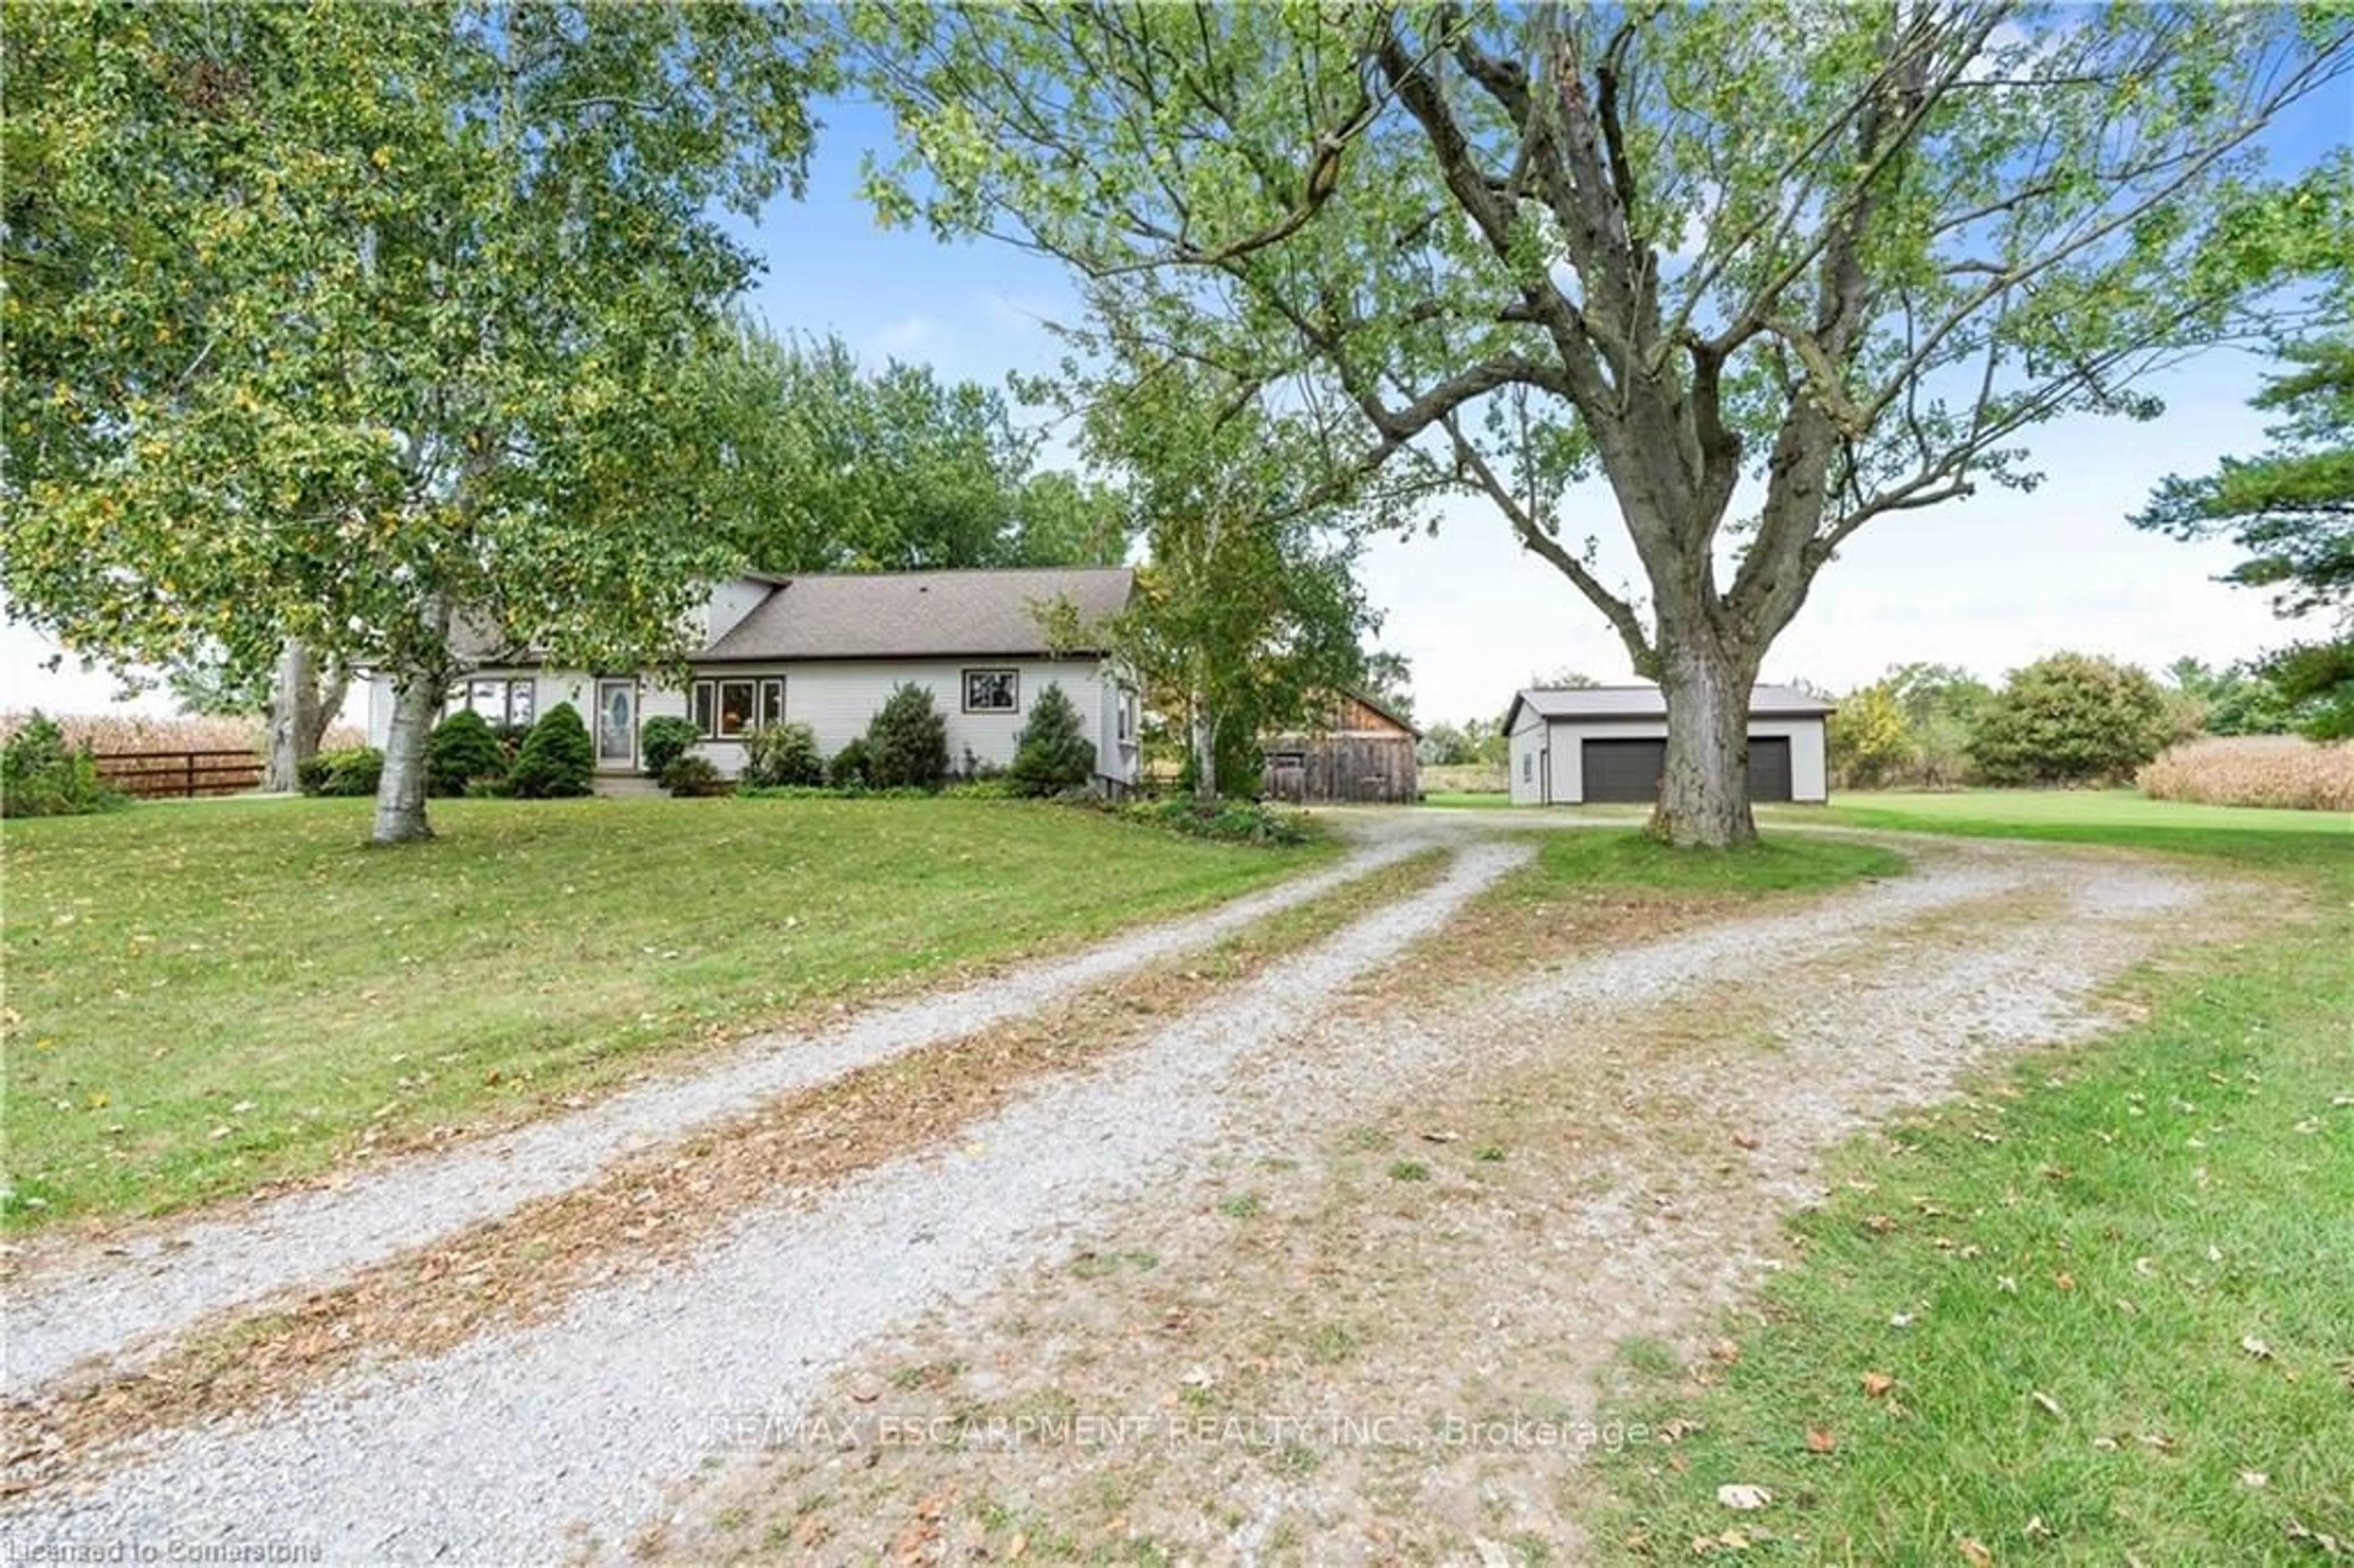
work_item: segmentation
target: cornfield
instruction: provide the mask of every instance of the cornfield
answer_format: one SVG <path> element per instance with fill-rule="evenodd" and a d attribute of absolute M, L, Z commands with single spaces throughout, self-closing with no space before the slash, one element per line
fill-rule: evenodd
<path fill-rule="evenodd" d="M 90 715 L 52 715 L 69 747 L 88 743 L 98 754 L 249 749 L 260 753 L 264 738 L 262 720 L 256 717 L 160 716 L 128 714 Z M 363 744 L 366 736 L 353 726 L 338 726 L 327 731 L 323 748 Z M 32 715 L 27 710 L 0 711 L 0 741 L 12 735 Z"/>
<path fill-rule="evenodd" d="M 1502 765 L 1434 765 L 1419 768 L 1419 785 L 1426 792 L 1436 791 L 1487 793 L 1501 793 L 1509 788 Z"/>
<path fill-rule="evenodd" d="M 2293 736 L 2252 736 L 2198 739 L 2169 748 L 2141 770 L 2137 780 L 2143 793 L 2150 798 L 2216 804 L 2326 810 L 2354 810 L 2354 742 L 2322 744 Z"/>

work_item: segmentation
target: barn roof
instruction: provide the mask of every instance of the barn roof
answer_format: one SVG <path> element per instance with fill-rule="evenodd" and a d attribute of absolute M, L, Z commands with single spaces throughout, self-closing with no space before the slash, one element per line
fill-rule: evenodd
<path fill-rule="evenodd" d="M 1511 730 L 1523 705 L 1549 720 L 1618 722 L 1666 719 L 1666 701 L 1659 687 L 1649 683 L 1581 688 L 1532 688 L 1518 692 L 1506 716 L 1505 728 Z M 1804 717 L 1828 715 L 1835 705 L 1793 686 L 1761 683 L 1752 688 L 1749 714 L 1753 717 Z"/>

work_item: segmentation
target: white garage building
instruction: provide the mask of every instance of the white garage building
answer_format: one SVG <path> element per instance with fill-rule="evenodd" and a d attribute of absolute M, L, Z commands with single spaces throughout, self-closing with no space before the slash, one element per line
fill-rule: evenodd
<path fill-rule="evenodd" d="M 1518 692 L 1507 715 L 1511 799 L 1515 804 L 1655 803 L 1665 762 L 1667 724 L 1664 696 L 1655 684 L 1572 689 L 1533 689 Z M 1753 800 L 1821 803 L 1827 800 L 1826 720 L 1832 705 L 1792 687 L 1761 684 L 1753 689 L 1748 730 L 1750 797 Z"/>

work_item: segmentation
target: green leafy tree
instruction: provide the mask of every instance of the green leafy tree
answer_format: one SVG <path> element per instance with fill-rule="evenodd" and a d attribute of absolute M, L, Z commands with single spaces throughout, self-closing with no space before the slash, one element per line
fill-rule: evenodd
<path fill-rule="evenodd" d="M 1410 660 L 1405 655 L 1388 650 L 1366 653 L 1356 689 L 1372 701 L 1410 726 L 1414 721 L 1413 673 Z"/>
<path fill-rule="evenodd" d="M 590 792 L 594 766 L 594 753 L 588 731 L 578 710 L 569 703 L 559 703 L 539 716 L 526 735 L 506 779 L 512 794 L 521 799 L 551 799 L 584 796 Z"/>
<path fill-rule="evenodd" d="M 1979 712 L 1969 745 L 1970 754 L 1988 780 L 2003 785 L 2111 782 L 2128 779 L 2175 736 L 2162 691 L 2143 669 L 2101 658 L 2062 652 L 2013 672 L 2004 686 Z"/>
<path fill-rule="evenodd" d="M 1953 787 L 1966 782 L 1971 769 L 1968 744 L 1980 711 L 1994 694 L 1992 688 L 1958 666 L 1918 662 L 1893 667 L 1883 681 L 1904 711 L 1915 754 L 1906 781 L 1932 787 Z"/>
<path fill-rule="evenodd" d="M 1479 759 L 1474 740 L 1468 726 L 1461 726 L 1441 720 L 1427 727 L 1416 747 L 1417 760 L 1426 766 L 1473 766 Z M 1472 721 L 1475 727 L 1480 721 Z"/>
<path fill-rule="evenodd" d="M 2262 664 L 2266 676 L 2290 705 L 2299 729 L 2311 738 L 2327 741 L 2354 739 L 2354 637 L 2297 644 L 2270 654 Z"/>
<path fill-rule="evenodd" d="M 351 672 L 341 665 L 323 667 L 299 638 L 282 641 L 275 664 L 265 673 L 237 666 L 217 656 L 197 656 L 166 672 L 164 682 L 184 712 L 209 715 L 261 715 L 265 728 L 263 789 L 279 792 L 294 790 L 299 765 L 315 755 L 351 688 Z"/>
<path fill-rule="evenodd" d="M 1204 799 L 1255 790 L 1260 779 L 1259 736 L 1310 724 L 1333 693 L 1358 685 L 1365 675 L 1364 642 L 1379 623 L 1355 579 L 1354 564 L 1375 506 L 1334 504 L 1315 494 L 1318 431 L 1299 416 L 1268 408 L 1259 389 L 1149 352 L 1120 358 L 1119 373 L 1095 386 L 1083 440 L 1091 458 L 1122 476 L 1138 533 L 1147 546 L 1133 605 L 1108 628 L 1115 653 L 1140 676 L 1154 707 L 1182 715 L 1184 788 Z"/>
<path fill-rule="evenodd" d="M 1100 490 L 1066 473 L 1034 471 L 1040 437 L 1017 427 L 1003 394 L 973 382 L 943 383 L 929 367 L 894 362 L 868 370 L 839 338 L 784 339 L 748 319 L 694 369 L 716 414 L 718 458 L 709 479 L 708 503 L 748 559 L 770 571 L 866 571 L 1115 563 L 1126 549 L 1118 508 Z"/>
<path fill-rule="evenodd" d="M 1029 715 L 1019 736 L 1009 775 L 1025 795 L 1048 796 L 1087 785 L 1096 775 L 1097 746 L 1087 736 L 1082 717 L 1058 683 L 1049 682 L 1033 701 Z"/>
<path fill-rule="evenodd" d="M 1829 760 L 1835 776 L 1846 786 L 1861 788 L 1878 788 L 1909 769 L 1918 755 L 1911 720 L 1891 683 L 1884 681 L 1854 691 L 1840 701 L 1826 724 Z"/>
<path fill-rule="evenodd" d="M 896 685 L 882 708 L 873 716 L 864 737 L 864 782 L 876 789 L 908 788 L 936 789 L 945 781 L 949 765 L 945 721 L 938 710 L 930 688 L 910 683 Z"/>
<path fill-rule="evenodd" d="M 2256 458 L 2225 458 L 2215 472 L 2197 479 L 2168 478 L 2133 524 L 2182 539 L 2227 538 L 2247 555 L 2222 580 L 2273 589 L 2275 610 L 2285 619 L 2331 613 L 2340 624 L 2338 637 L 2298 642 L 2271 656 L 2263 665 L 2263 679 L 2288 706 L 2297 726 L 2317 739 L 2354 736 L 2354 638 L 2345 629 L 2354 623 L 2354 335 L 2287 343 L 2281 351 L 2294 369 L 2272 378 L 2253 404 L 2285 417 L 2267 429 L 2275 445 Z M 2339 225 L 2341 243 L 2354 247 L 2354 220 Z M 2339 286 L 2335 297 L 2354 304 L 2354 289 Z M 2354 181 L 2354 158 L 2339 166 Z"/>
<path fill-rule="evenodd" d="M 2196 479 L 2168 478 L 2133 524 L 2181 539 L 2226 538 L 2247 555 L 2222 580 L 2273 589 L 2276 609 L 2286 618 L 2354 604 L 2354 335 L 2290 344 L 2282 352 L 2292 369 L 2271 377 L 2252 406 L 2284 416 L 2267 429 L 2275 445 L 2253 459 L 2225 458 L 2214 472 Z"/>
<path fill-rule="evenodd" d="M 497 779 L 507 773 L 508 754 L 487 721 L 472 709 L 461 709 L 449 715 L 434 729 L 427 746 L 426 767 L 429 792 L 436 797 L 464 796 L 471 782 L 480 779 Z"/>
<path fill-rule="evenodd" d="M 5 273 L 7 291 L 5 574 L 12 607 L 75 650 L 124 665 L 218 656 L 239 673 L 263 670 L 291 638 L 321 660 L 388 673 L 395 699 L 374 832 L 379 842 L 426 837 L 424 747 L 452 675 L 454 619 L 581 668 L 639 664 L 674 652 L 696 584 L 733 563 L 705 504 L 714 419 L 694 369 L 754 264 L 717 221 L 798 181 L 811 131 L 803 98 L 823 78 L 797 9 L 745 5 L 443 4 L 394 6 L 230 4 L 130 8 L 90 1 L 12 10 L 6 29 Z"/>
<path fill-rule="evenodd" d="M 2293 727 L 2293 707 L 2262 667 L 2241 664 L 2214 667 L 2188 655 L 2170 663 L 2164 673 L 2177 692 L 2199 706 L 2203 733 L 2220 736 L 2285 734 Z"/>
<path fill-rule="evenodd" d="M 906 156 L 871 181 L 885 217 L 1009 237 L 1073 262 L 1093 307 L 1210 373 L 1282 387 L 1320 418 L 1340 473 L 1403 470 L 1479 494 L 1615 629 L 1635 670 L 1664 685 L 1670 736 L 1656 831 L 1675 842 L 1724 844 L 1754 835 L 1744 772 L 1746 697 L 1765 655 L 1839 548 L 1872 520 L 2031 479 L 2020 438 L 2038 423 L 2071 413 L 2156 414 L 2137 378 L 2244 327 L 2267 273 L 2250 258 L 2243 217 L 2260 198 L 2253 140 L 2284 108 L 2344 88 L 2354 28 L 2342 8 L 1825 5 L 1738 5 L 860 7 L 851 14 L 870 83 L 899 117 Z M 1591 476 L 1607 484 L 1641 587 L 1623 592 L 1570 523 L 1569 486 Z"/>

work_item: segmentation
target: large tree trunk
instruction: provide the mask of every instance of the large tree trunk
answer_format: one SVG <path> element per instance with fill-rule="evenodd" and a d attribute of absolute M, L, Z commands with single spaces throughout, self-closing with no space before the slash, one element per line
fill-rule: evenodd
<path fill-rule="evenodd" d="M 445 696 L 449 607 L 438 594 L 428 596 L 415 647 L 418 652 L 395 673 L 394 701 L 376 800 L 373 842 L 382 846 L 422 841 L 432 837 L 426 812 L 427 785 L 424 753 L 436 714 Z"/>
<path fill-rule="evenodd" d="M 1220 798 L 1215 744 L 1216 726 L 1204 694 L 1198 688 L 1188 698 L 1189 736 L 1195 776 L 1193 793 L 1197 801 L 1214 802 Z"/>
<path fill-rule="evenodd" d="M 412 672 L 396 677 L 393 707 L 379 786 L 372 840 L 380 845 L 428 840 L 432 836 L 426 814 L 425 747 L 442 695 L 442 683 L 438 674 Z"/>
<path fill-rule="evenodd" d="M 315 755 L 323 724 L 319 712 L 321 705 L 316 665 L 305 642 L 291 636 L 282 641 L 267 712 L 267 759 L 263 787 L 271 792 L 288 793 L 297 789 L 299 764 Z"/>
<path fill-rule="evenodd" d="M 315 701 L 309 706 L 308 722 L 296 737 L 298 761 L 315 756 L 323 746 L 324 736 L 341 712 L 351 684 L 351 671 L 339 661 L 322 668 L 318 677 Z"/>
<path fill-rule="evenodd" d="M 1726 847 L 1755 841 L 1756 832 L 1748 795 L 1746 731 L 1757 655 L 1732 652 L 1704 638 L 1668 636 L 1661 651 L 1661 683 L 1667 705 L 1669 736 L 1659 800 L 1649 827 L 1654 836 L 1677 846 Z"/>

